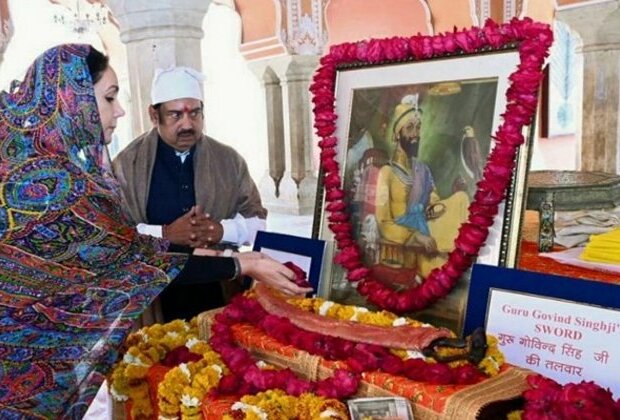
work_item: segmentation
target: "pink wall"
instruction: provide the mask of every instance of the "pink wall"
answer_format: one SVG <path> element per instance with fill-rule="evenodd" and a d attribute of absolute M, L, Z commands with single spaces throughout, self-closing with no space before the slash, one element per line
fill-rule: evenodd
<path fill-rule="evenodd" d="M 235 0 L 235 4 L 237 11 L 240 15 L 242 20 L 242 44 L 276 36 L 277 30 L 276 8 L 273 0 Z"/>
<path fill-rule="evenodd" d="M 472 19 L 471 0 L 427 0 L 431 13 L 435 33 L 447 32 L 451 32 L 455 26 L 458 29 L 468 28 L 474 25 L 475 22 Z"/>
<path fill-rule="evenodd" d="M 9 20 L 8 0 L 0 0 L 0 31 L 3 31 L 4 25 L 5 22 Z"/>
<path fill-rule="evenodd" d="M 503 14 L 504 4 L 503 0 L 491 0 L 490 8 L 491 6 L 490 14 L 490 18 L 493 20 L 497 22 L 502 22 L 503 20 Z M 482 24 L 485 22 L 479 22 Z"/>
<path fill-rule="evenodd" d="M 523 10 L 523 14 L 528 16 L 535 20 L 552 24 L 555 11 L 555 0 L 539 0 L 533 1 L 529 0 L 527 7 L 527 10 Z"/>
<path fill-rule="evenodd" d="M 325 15 L 330 45 L 351 41 L 366 39 L 371 37 L 378 38 L 393 36 L 410 36 L 418 32 L 425 34 L 429 33 L 429 20 L 428 11 L 421 0 L 329 0 L 326 6 Z"/>
<path fill-rule="evenodd" d="M 479 12 L 471 9 L 480 2 L 467 0 L 324 0 L 324 17 L 329 45 L 366 39 L 396 36 L 410 36 L 417 33 L 426 34 L 437 33 L 472 27 Z M 299 7 L 305 16 L 311 16 L 312 0 L 235 0 L 236 8 L 242 19 L 242 42 L 241 51 L 248 60 L 283 54 L 287 51 L 279 37 L 280 30 L 286 27 L 287 7 Z M 524 4 L 528 3 L 528 9 L 524 14 L 538 20 L 550 22 L 554 14 L 555 0 L 530 0 L 526 2 L 518 2 L 519 8 Z M 504 14 L 504 0 L 490 0 L 490 17 L 498 23 L 502 22 Z M 558 4 L 563 5 L 581 2 L 578 0 L 558 0 Z"/>

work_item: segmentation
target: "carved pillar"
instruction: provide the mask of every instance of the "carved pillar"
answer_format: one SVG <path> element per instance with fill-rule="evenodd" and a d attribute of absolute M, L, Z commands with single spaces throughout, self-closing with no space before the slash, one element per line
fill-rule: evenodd
<path fill-rule="evenodd" d="M 505 0 L 504 2 L 503 21 L 507 22 L 514 17 L 518 15 L 518 9 L 519 11 L 521 1 L 519 0 Z"/>
<path fill-rule="evenodd" d="M 491 0 L 476 0 L 474 4 L 476 12 L 476 17 L 478 21 L 477 24 L 478 26 L 482 26 L 487 19 L 491 18 Z"/>
<path fill-rule="evenodd" d="M 325 27 L 323 11 L 327 0 L 235 0 L 235 8 L 240 14 L 243 26 L 241 51 L 249 66 L 264 86 L 267 115 L 269 169 L 259 184 L 263 204 L 270 210 L 290 214 L 311 214 L 315 204 L 317 178 L 314 173 L 312 162 L 314 140 L 309 86 L 325 43 Z"/>
<path fill-rule="evenodd" d="M 619 118 L 620 106 L 619 94 L 620 90 L 620 1 L 614 0 L 595 4 L 561 9 L 556 12 L 556 18 L 564 22 L 580 35 L 583 43 L 578 52 L 583 55 L 583 79 L 582 118 L 577 130 L 577 138 L 580 143 L 580 166 L 582 170 L 618 173 L 620 166 L 619 152 L 620 130 Z"/>
<path fill-rule="evenodd" d="M 265 92 L 267 119 L 268 141 L 268 157 L 269 161 L 268 176 L 274 183 L 267 181 L 267 185 L 262 185 L 271 202 L 280 196 L 280 183 L 283 177 L 286 167 L 285 139 L 284 128 L 282 88 L 280 84 L 280 79 L 276 73 L 269 67 L 265 68 L 264 62 L 259 65 L 251 65 L 250 67 L 258 73 L 257 76 L 262 80 Z M 262 79 L 259 73 L 263 74 Z"/>
<path fill-rule="evenodd" d="M 251 62 L 250 68 L 264 84 L 268 122 L 269 173 L 260 182 L 261 197 L 267 208 L 276 212 L 294 214 L 309 214 L 314 210 L 317 179 L 313 172 L 312 163 L 312 150 L 313 134 L 309 87 L 313 73 L 318 65 L 318 56 L 286 55 L 280 57 Z"/>
<path fill-rule="evenodd" d="M 133 135 L 137 136 L 152 126 L 148 116 L 148 105 L 150 105 L 150 88 L 155 68 L 176 65 L 189 66 L 201 71 L 201 41 L 203 37 L 202 23 L 210 2 L 209 0 L 107 0 L 108 5 L 119 23 L 121 39 L 127 46 L 130 88 L 132 93 L 132 103 L 131 110 L 133 121 Z"/>

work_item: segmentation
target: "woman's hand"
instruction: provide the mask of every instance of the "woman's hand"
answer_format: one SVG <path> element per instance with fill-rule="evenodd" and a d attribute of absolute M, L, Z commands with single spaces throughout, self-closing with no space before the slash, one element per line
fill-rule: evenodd
<path fill-rule="evenodd" d="M 303 288 L 298 286 L 292 281 L 295 277 L 294 272 L 279 262 L 268 256 L 257 252 L 241 253 L 236 255 L 240 264 L 241 274 L 249 276 L 268 285 L 274 289 L 289 295 L 304 295 L 314 290 L 311 288 Z"/>
<path fill-rule="evenodd" d="M 234 252 L 233 251 L 232 256 L 239 258 L 241 255 L 246 261 L 255 260 L 266 258 L 271 258 L 267 256 L 267 255 L 260 252 L 254 251 L 249 251 L 245 252 Z"/>

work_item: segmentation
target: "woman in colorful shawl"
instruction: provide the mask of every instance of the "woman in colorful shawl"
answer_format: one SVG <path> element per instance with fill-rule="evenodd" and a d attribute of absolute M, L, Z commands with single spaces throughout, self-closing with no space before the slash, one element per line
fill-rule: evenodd
<path fill-rule="evenodd" d="M 106 58 L 87 45 L 64 45 L 47 50 L 30 67 L 23 82 L 0 95 L 0 418 L 81 418 L 111 365 L 117 357 L 119 349 L 133 322 L 171 280 L 188 282 L 220 279 L 237 274 L 249 275 L 291 294 L 302 294 L 309 291 L 290 282 L 294 273 L 275 261 L 255 253 L 239 256 L 236 262 L 231 258 L 166 254 L 166 241 L 139 235 L 122 214 L 117 185 L 109 169 L 105 142 L 109 142 L 117 120 L 124 112 L 117 101 L 118 81 Z"/>

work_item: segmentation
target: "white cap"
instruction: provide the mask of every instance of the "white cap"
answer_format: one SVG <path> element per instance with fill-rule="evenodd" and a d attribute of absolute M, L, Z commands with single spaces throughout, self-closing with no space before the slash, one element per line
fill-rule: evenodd
<path fill-rule="evenodd" d="M 173 100 L 184 98 L 191 98 L 203 101 L 202 88 L 202 84 L 204 80 L 203 74 L 189 67 L 171 67 L 167 69 L 156 69 L 152 83 L 151 94 L 151 104 L 153 105 Z"/>

